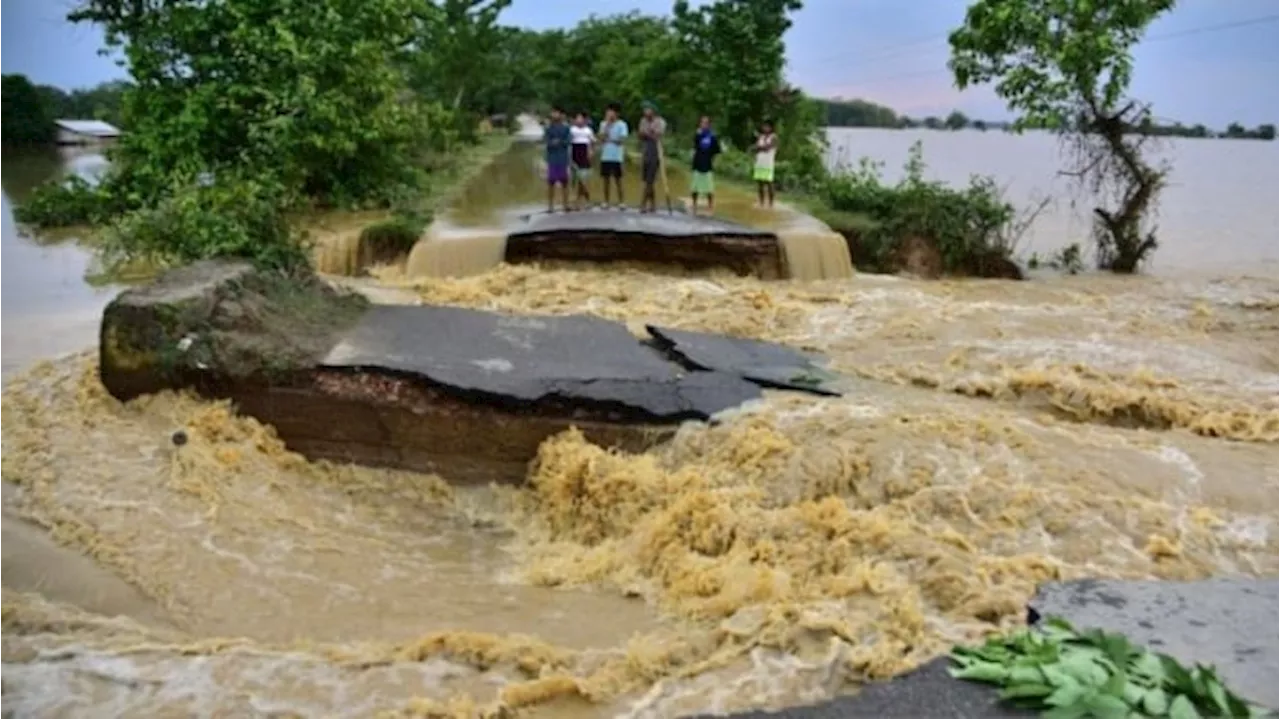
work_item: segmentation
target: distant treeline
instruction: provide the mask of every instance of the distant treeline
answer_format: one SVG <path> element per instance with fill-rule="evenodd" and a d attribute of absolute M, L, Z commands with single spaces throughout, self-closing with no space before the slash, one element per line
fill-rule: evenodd
<path fill-rule="evenodd" d="M 124 127 L 121 112 L 123 91 L 129 84 L 124 81 L 107 82 L 89 89 L 79 89 L 68 92 L 52 86 L 33 84 L 24 74 L 4 74 L 0 80 L 2 95 L 0 109 L 3 115 L 1 132 L 4 144 L 48 144 L 54 142 L 57 133 L 54 121 L 60 119 L 95 119 L 107 122 L 117 127 Z"/>
<path fill-rule="evenodd" d="M 888 107 L 864 100 L 829 99 L 820 101 L 823 106 L 827 127 L 923 128 L 941 130 L 975 129 L 980 131 L 1009 129 L 1012 123 L 968 118 L 963 112 L 954 111 L 945 117 L 932 116 L 915 118 L 900 114 Z M 1234 122 L 1223 131 L 1212 130 L 1203 125 L 1163 124 L 1150 121 L 1139 129 L 1143 134 L 1161 136 L 1207 138 L 1251 139 L 1274 140 L 1276 136 L 1276 125 L 1266 124 L 1250 129 Z"/>

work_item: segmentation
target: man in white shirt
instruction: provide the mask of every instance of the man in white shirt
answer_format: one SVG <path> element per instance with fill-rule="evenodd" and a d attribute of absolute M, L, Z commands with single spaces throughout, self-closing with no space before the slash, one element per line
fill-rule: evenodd
<path fill-rule="evenodd" d="M 580 209 L 590 202 L 588 183 L 593 154 L 594 135 L 587 123 L 585 113 L 580 111 L 575 116 L 573 124 L 570 129 L 571 137 L 571 160 L 573 167 L 573 179 L 577 189 L 576 200 Z"/>

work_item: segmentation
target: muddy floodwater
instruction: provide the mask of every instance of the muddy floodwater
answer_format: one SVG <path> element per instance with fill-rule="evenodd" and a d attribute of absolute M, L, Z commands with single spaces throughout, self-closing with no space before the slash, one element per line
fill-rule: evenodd
<path fill-rule="evenodd" d="M 42 246 L 16 232 L 8 211 L 26 192 L 5 157 L 4 285 L 4 703 L 17 716 L 476 716 L 499 701 L 532 717 L 668 717 L 809 702 L 909 668 L 994 628 L 1018 623 L 1036 583 L 1053 578 L 1276 576 L 1278 567 L 1276 175 L 1273 144 L 1222 141 L 1185 151 L 1185 204 L 1232 194 L 1231 206 L 1180 207 L 1164 216 L 1157 266 L 1145 277 L 1039 275 L 1030 281 L 919 281 L 881 276 L 770 283 L 718 274 L 657 274 L 635 267 L 501 266 L 462 278 L 415 278 L 399 266 L 360 281 L 383 301 L 440 303 L 512 312 L 574 313 L 771 340 L 825 354 L 845 380 L 845 397 L 833 399 L 772 393 L 713 427 L 690 423 L 669 445 L 641 456 L 604 452 L 571 432 L 545 442 L 524 487 L 450 487 L 446 478 L 307 462 L 284 448 L 269 429 L 190 395 L 163 394 L 122 405 L 106 395 L 95 376 L 96 315 L 110 294 L 75 281 L 88 262 L 76 245 Z M 1009 144 L 978 154 L 1008 159 L 1004 175 L 1052 180 L 1054 164 Z M 965 133 L 937 133 L 925 156 L 940 174 L 998 170 L 946 161 Z M 1070 237 L 1068 223 L 1051 214 L 1036 235 Z M 539 184 L 529 175 L 511 206 L 536 202 Z M 181 426 L 191 441 L 176 450 L 168 437 Z M 504 211 L 497 201 L 458 214 Z M 990 132 L 981 141 L 1025 142 Z"/>

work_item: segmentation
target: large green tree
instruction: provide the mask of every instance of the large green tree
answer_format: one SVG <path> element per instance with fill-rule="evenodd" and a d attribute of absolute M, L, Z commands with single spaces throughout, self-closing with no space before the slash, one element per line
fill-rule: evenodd
<path fill-rule="evenodd" d="M 688 87 L 710 113 L 716 116 L 722 133 L 740 147 L 752 140 L 759 122 L 778 113 L 786 96 L 782 95 L 785 60 L 784 35 L 791 25 L 790 13 L 800 10 L 804 4 L 799 0 L 721 0 L 693 8 L 687 0 L 677 0 L 673 8 L 674 25 L 685 50 L 690 73 L 685 78 Z"/>
<path fill-rule="evenodd" d="M 143 3 L 132 0 L 88 0 L 70 18 L 104 26 L 108 46 L 120 48 L 135 84 L 124 93 L 124 112 L 132 125 L 120 148 L 120 160 L 144 200 L 170 186 L 173 176 L 191 176 L 228 167 L 250 167 L 279 176 L 288 189 L 326 200 L 363 199 L 398 181 L 407 170 L 424 126 L 415 103 L 403 93 L 406 55 L 421 38 L 421 28 L 433 22 L 436 8 L 423 0 L 219 0 L 171 0 Z"/>
<path fill-rule="evenodd" d="M 625 113 L 634 117 L 640 112 L 640 105 L 646 99 L 657 102 L 664 115 L 678 126 L 687 124 L 690 120 L 687 55 L 666 19 L 636 13 L 604 18 L 591 17 L 574 27 L 556 54 L 557 64 L 549 68 L 549 99 L 573 110 L 590 111 L 598 117 L 610 101 L 621 104 Z"/>
<path fill-rule="evenodd" d="M 513 59 L 503 55 L 501 43 L 509 36 L 497 25 L 499 16 L 512 0 L 439 0 L 434 3 L 425 3 L 418 21 L 417 37 L 409 63 L 412 88 L 421 96 L 438 100 L 457 113 L 460 119 L 459 129 L 465 131 L 472 127 L 477 116 L 493 110 L 486 106 L 485 89 L 499 84 L 497 76 L 503 74 L 505 61 Z"/>
<path fill-rule="evenodd" d="M 979 0 L 969 7 L 963 25 L 951 34 L 951 67 L 957 85 L 962 89 L 975 84 L 994 83 L 996 93 L 1020 116 L 1014 128 L 1047 127 L 1063 132 L 1074 145 L 1078 162 L 1068 171 L 1113 207 L 1095 207 L 1095 241 L 1099 265 L 1118 272 L 1133 272 L 1156 244 L 1154 233 L 1145 226 L 1164 181 L 1165 172 L 1144 160 L 1142 149 L 1147 138 L 1136 132 L 1150 116 L 1149 107 L 1127 96 L 1133 70 L 1132 49 L 1152 21 L 1172 8 L 1175 0 Z"/>
<path fill-rule="evenodd" d="M 52 143 L 56 136 L 54 110 L 47 96 L 39 91 L 24 74 L 5 74 L 0 80 L 2 120 L 2 136 L 4 144 L 43 144 Z"/>

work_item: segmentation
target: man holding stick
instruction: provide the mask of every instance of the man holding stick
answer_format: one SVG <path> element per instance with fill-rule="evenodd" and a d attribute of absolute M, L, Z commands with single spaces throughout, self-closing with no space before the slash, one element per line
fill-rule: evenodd
<path fill-rule="evenodd" d="M 657 109 L 653 102 L 646 100 L 643 104 L 643 115 L 638 127 L 642 153 L 642 178 L 644 189 L 640 208 L 641 212 L 656 212 L 656 194 L 655 187 L 662 165 L 662 142 L 666 127 L 665 120 L 657 114 Z"/>

